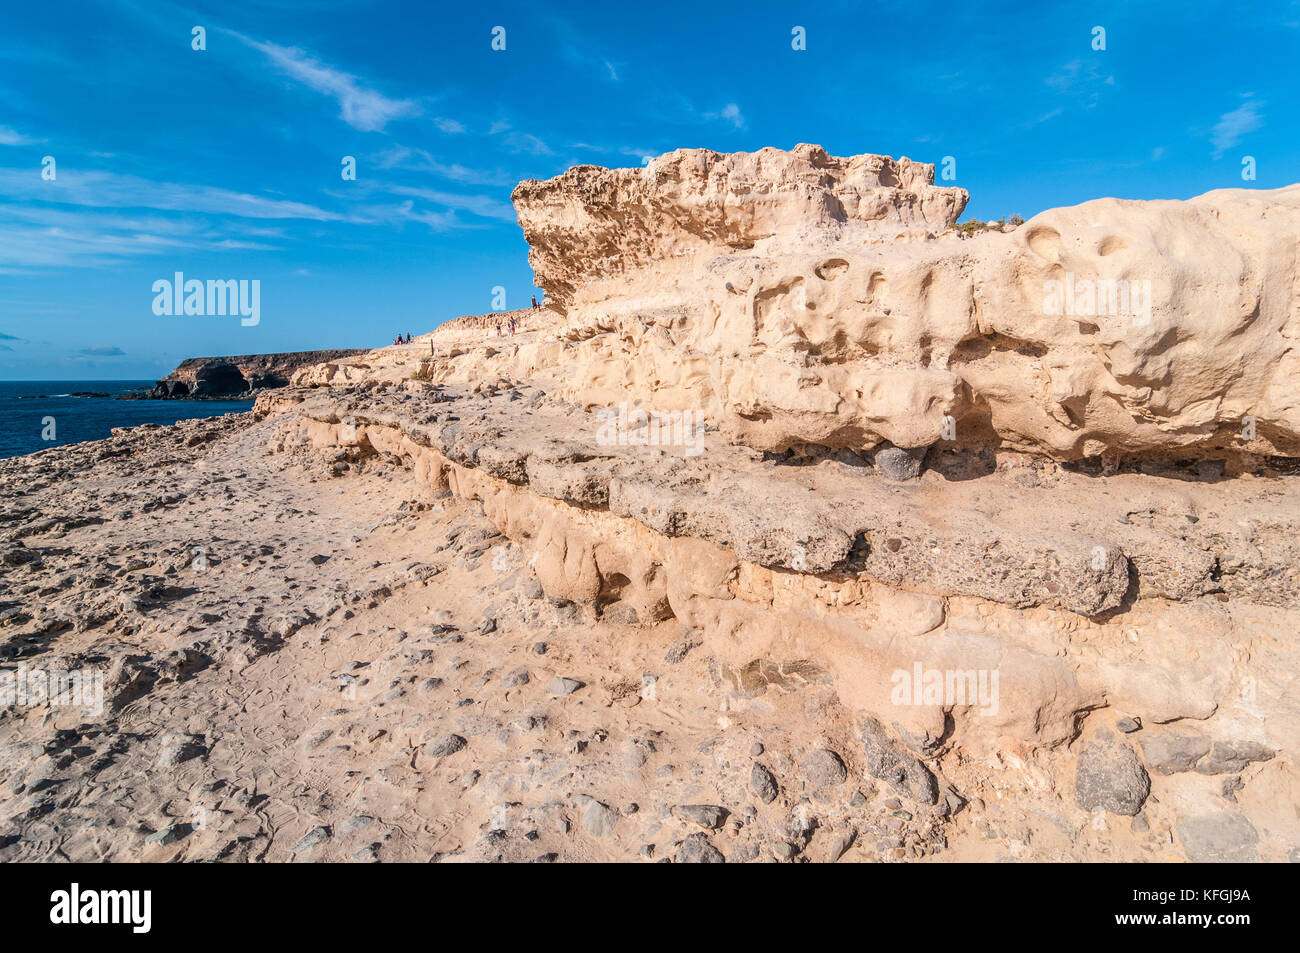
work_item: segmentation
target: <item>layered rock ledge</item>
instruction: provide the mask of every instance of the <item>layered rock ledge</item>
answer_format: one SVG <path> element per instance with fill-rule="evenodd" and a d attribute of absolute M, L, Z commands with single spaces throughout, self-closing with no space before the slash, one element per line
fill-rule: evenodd
<path fill-rule="evenodd" d="M 434 386 L 427 390 L 357 388 L 340 392 L 286 391 L 257 405 L 260 414 L 287 407 L 303 419 L 352 429 L 354 445 L 373 450 L 369 435 L 386 431 L 383 442 L 428 449 L 447 461 L 571 505 L 627 517 L 667 537 L 697 537 L 728 548 L 740 558 L 771 569 L 867 577 L 886 584 L 936 593 L 969 595 L 1019 607 L 1049 605 L 1092 616 L 1113 612 L 1141 597 L 1181 601 L 1216 594 L 1290 608 L 1300 607 L 1300 549 L 1293 531 L 1300 528 L 1289 479 L 1206 480 L 1171 467 L 1161 473 L 1091 474 L 1029 459 L 1010 460 L 976 480 L 969 475 L 982 461 L 942 457 L 918 480 L 898 481 L 860 456 L 844 453 L 804 458 L 768 454 L 724 443 L 717 431 L 703 429 L 691 438 L 696 454 L 677 447 L 600 445 L 610 419 L 527 388 L 486 388 L 477 394 Z M 1251 513 L 1249 528 L 1236 516 Z"/>
<path fill-rule="evenodd" d="M 1218 191 L 1184 202 L 1093 201 L 972 237 L 953 227 L 967 195 L 934 185 L 932 166 L 879 156 L 840 158 L 803 146 L 735 155 L 681 149 L 634 171 L 581 167 L 513 193 L 546 307 L 456 319 L 406 345 L 321 358 L 238 417 L 113 433 L 112 439 L 2 462 L 0 544 L 0 674 L 38 659 L 107 673 L 103 723 L 27 707 L 0 718 L 0 859 L 145 855 L 153 859 L 662 859 L 680 862 L 814 859 L 1279 860 L 1300 856 L 1296 631 L 1300 631 L 1299 189 Z M 146 838 L 123 805 L 158 804 Z M 191 810 L 210 811 L 203 826 L 184 831 Z"/>
<path fill-rule="evenodd" d="M 1023 451 L 1057 459 L 1300 455 L 1300 401 L 1292 384 L 1300 373 L 1300 307 L 1297 303 L 1300 185 L 1271 191 L 1226 188 L 1185 202 L 1100 200 L 1044 212 L 1008 234 L 995 230 L 964 241 L 946 230 L 965 206 L 965 192 L 934 187 L 932 166 L 871 156 L 837 159 L 810 145 L 731 156 L 689 149 L 659 157 L 642 170 L 575 169 L 553 180 L 522 183 L 513 193 L 538 281 L 568 316 L 575 371 L 565 382 L 568 395 L 597 402 L 639 397 L 660 407 L 702 407 L 735 441 L 777 451 L 809 442 L 862 451 L 885 441 L 910 449 L 946 442 Z"/>
<path fill-rule="evenodd" d="M 522 182 L 513 195 L 547 307 L 515 340 L 493 339 L 490 319 L 427 334 L 417 355 L 390 349 L 306 371 L 257 411 L 298 420 L 297 438 L 353 461 L 408 470 L 420 485 L 474 502 L 530 559 L 548 595 L 654 629 L 670 618 L 696 631 L 736 696 L 827 683 L 860 721 L 869 759 L 915 797 L 981 759 L 1015 764 L 1045 792 L 1072 788 L 1077 811 L 1146 818 L 1152 791 L 1189 814 L 1172 828 L 1199 859 L 1254 825 L 1218 817 L 1185 776 L 1218 743 L 1225 755 L 1205 776 L 1230 766 L 1283 791 L 1296 783 L 1284 736 L 1300 724 L 1277 677 L 1260 700 L 1260 676 L 1288 653 L 1300 603 L 1295 540 L 1300 462 L 1299 188 L 1216 191 L 1185 202 L 1096 200 L 972 237 L 952 227 L 967 202 L 964 191 L 935 187 L 932 166 L 877 156 L 834 158 L 815 146 L 732 155 L 681 149 L 634 171 L 579 167 L 546 182 Z M 967 702 L 900 706 L 889 679 L 918 660 L 940 671 L 999 671 L 1004 704 L 994 717 Z M 646 421 L 673 413 L 703 423 L 696 437 L 645 447 Z M 618 447 L 600 437 L 612 414 L 632 426 Z M 1234 804 L 1234 774 L 1221 795 Z"/>
<path fill-rule="evenodd" d="M 875 155 L 838 159 L 813 146 L 732 155 L 680 149 L 633 171 L 579 167 L 553 180 L 521 182 L 513 194 L 539 285 L 547 290 L 548 307 L 517 340 L 474 342 L 461 331 L 427 334 L 414 354 L 385 349 L 301 372 L 295 382 L 316 385 L 402 379 L 417 371 L 433 382 L 472 386 L 483 379 L 533 380 L 554 395 L 591 407 L 641 400 L 646 407 L 701 412 L 731 442 L 775 452 L 821 447 L 867 454 L 886 443 L 913 451 L 1017 452 L 1063 462 L 1207 461 L 1239 473 L 1269 465 L 1271 458 L 1300 458 L 1300 303 L 1300 185 L 1274 190 L 1221 189 L 1187 201 L 1100 200 L 1041 213 L 1019 227 L 964 238 L 950 227 L 967 202 L 964 191 L 935 187 L 932 166 Z"/>

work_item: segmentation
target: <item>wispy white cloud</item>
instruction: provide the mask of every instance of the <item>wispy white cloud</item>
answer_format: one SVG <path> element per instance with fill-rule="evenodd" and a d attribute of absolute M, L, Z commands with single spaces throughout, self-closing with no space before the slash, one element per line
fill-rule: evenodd
<path fill-rule="evenodd" d="M 234 239 L 223 239 L 215 243 L 214 247 L 226 250 L 247 250 L 268 251 L 275 250 L 277 247 L 263 243 Z"/>
<path fill-rule="evenodd" d="M 400 226 L 412 222 L 428 226 L 432 230 L 441 232 L 456 229 L 472 229 L 489 227 L 488 222 L 472 222 L 462 220 L 457 208 L 432 209 L 419 205 L 413 198 L 396 203 L 382 204 L 370 203 L 357 210 L 358 221 L 372 225 Z"/>
<path fill-rule="evenodd" d="M 507 120 L 498 120 L 492 124 L 489 130 L 489 135 L 501 135 L 503 144 L 511 151 L 517 153 L 527 153 L 533 155 L 552 155 L 553 153 L 549 146 L 538 136 L 513 129 L 511 123 Z"/>
<path fill-rule="evenodd" d="M 552 155 L 552 151 L 546 143 L 536 135 L 525 133 L 510 133 L 505 137 L 505 142 L 508 147 L 517 152 L 524 152 L 534 155 Z"/>
<path fill-rule="evenodd" d="M 13 129 L 7 126 L 0 125 L 0 145 L 13 146 L 28 145 L 40 141 L 24 135 Z"/>
<path fill-rule="evenodd" d="M 488 196 L 474 195 L 465 195 L 424 188 L 392 185 L 385 187 L 385 191 L 395 195 L 417 198 L 451 209 L 466 211 L 478 216 L 509 221 L 515 221 L 515 212 L 510 204 Z"/>
<path fill-rule="evenodd" d="M 485 170 L 473 169 L 456 163 L 446 164 L 439 162 L 428 150 L 397 145 L 380 152 L 370 158 L 376 167 L 383 170 L 394 169 L 427 173 L 454 181 L 472 185 L 512 185 L 516 179 L 501 170 Z"/>
<path fill-rule="evenodd" d="M 553 151 L 540 137 L 514 129 L 512 122 L 508 119 L 498 119 L 492 123 L 489 129 L 489 136 L 502 136 L 502 141 L 506 148 L 515 153 L 526 153 L 534 155 L 552 155 Z"/>
<path fill-rule="evenodd" d="M 232 33 L 241 41 L 264 54 L 282 72 L 317 92 L 331 96 L 339 103 L 342 120 L 360 131 L 383 131 L 388 122 L 419 115 L 422 107 L 410 99 L 393 99 L 365 86 L 354 76 L 326 64 L 301 49 L 256 40 L 238 33 Z"/>
<path fill-rule="evenodd" d="M 1211 138 L 1215 158 L 1221 157 L 1226 150 L 1238 144 L 1244 136 L 1262 127 L 1263 121 L 1261 110 L 1265 103 L 1250 98 L 1254 95 L 1249 93 L 1244 96 L 1245 101 L 1236 109 L 1222 115 L 1212 129 Z"/>
<path fill-rule="evenodd" d="M 578 30 L 569 22 L 557 17 L 551 17 L 548 22 L 555 35 L 552 47 L 568 62 L 587 74 L 604 75 L 612 82 L 621 82 L 616 63 L 604 55 L 601 41 Z"/>
<path fill-rule="evenodd" d="M 1046 78 L 1045 83 L 1059 94 L 1073 99 L 1087 108 L 1094 108 L 1100 101 L 1103 86 L 1115 87 L 1115 76 L 1102 69 L 1100 61 L 1095 57 L 1087 60 L 1076 59 L 1064 64 Z"/>
<path fill-rule="evenodd" d="M 142 233 L 121 233 L 98 228 L 89 214 L 78 228 L 38 227 L 5 223 L 0 230 L 0 264 L 5 270 L 71 266 L 94 267 L 115 265 L 142 256 L 193 248 L 195 243 L 181 239 Z"/>
<path fill-rule="evenodd" d="M 457 120 L 443 117 L 437 117 L 432 121 L 442 132 L 450 134 L 463 134 L 466 130 L 465 126 Z"/>
<path fill-rule="evenodd" d="M 665 89 L 661 100 L 649 107 L 650 114 L 657 122 L 667 125 L 679 125 L 686 123 L 701 125 L 720 122 L 726 123 L 737 129 L 745 129 L 746 120 L 738 103 L 729 101 L 718 108 L 710 109 L 702 106 L 690 97 L 670 89 Z"/>
<path fill-rule="evenodd" d="M 63 166 L 56 181 L 46 181 L 29 169 L 0 169 L 0 266 L 26 268 L 69 266 L 90 267 L 113 265 L 142 256 L 190 250 L 273 250 L 278 247 L 255 239 L 281 237 L 281 229 L 251 224 L 264 219 L 303 219 L 314 222 L 351 220 L 346 216 L 306 204 L 273 199 L 213 187 L 154 182 L 132 176 L 106 172 L 83 172 Z"/>
<path fill-rule="evenodd" d="M 297 233 L 281 225 L 259 224 L 268 219 L 326 224 L 399 227 L 411 221 L 438 230 L 479 228 L 514 219 L 513 207 L 497 197 L 363 180 L 325 194 L 346 204 L 342 211 L 333 211 L 311 204 L 214 187 L 152 181 L 134 176 L 100 171 L 83 171 L 63 166 L 54 182 L 45 181 L 30 169 L 0 169 L 0 272 L 65 266 L 86 267 L 114 266 L 143 256 L 196 251 L 277 251 Z M 379 194 L 396 196 L 404 201 L 383 203 L 372 201 Z"/>
<path fill-rule="evenodd" d="M 408 202 L 403 204 L 401 208 L 403 217 L 426 225 L 435 231 L 443 231 L 460 227 L 466 227 L 457 217 L 456 212 L 451 210 L 440 212 L 425 210 L 418 210 L 414 208 L 414 203 Z"/>
<path fill-rule="evenodd" d="M 143 208 L 159 210 L 201 212 L 260 219 L 305 219 L 319 221 L 341 220 L 343 216 L 306 203 L 276 199 L 210 186 L 151 181 L 131 175 L 100 171 L 79 171 L 60 164 L 56 181 L 46 181 L 29 169 L 0 168 L 0 195 L 23 201 L 38 201 L 95 208 Z"/>
<path fill-rule="evenodd" d="M 636 158 L 640 162 L 649 157 L 653 157 L 662 154 L 663 150 L 655 150 L 636 147 L 603 145 L 585 142 L 574 142 L 568 147 L 574 150 L 592 152 L 603 154 L 614 154 Z"/>
<path fill-rule="evenodd" d="M 745 126 L 745 120 L 738 105 L 733 102 L 724 105 L 719 111 L 706 113 L 705 118 L 725 121 L 730 123 L 735 129 L 743 129 Z"/>

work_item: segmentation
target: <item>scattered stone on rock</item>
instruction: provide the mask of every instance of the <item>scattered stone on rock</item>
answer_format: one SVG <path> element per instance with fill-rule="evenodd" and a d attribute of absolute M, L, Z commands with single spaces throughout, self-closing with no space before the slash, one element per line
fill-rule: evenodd
<path fill-rule="evenodd" d="M 687 639 L 676 644 L 668 650 L 664 657 L 664 662 L 668 664 L 677 664 L 684 660 L 687 654 L 694 648 L 701 644 L 700 642 Z"/>
<path fill-rule="evenodd" d="M 331 837 L 331 829 L 327 826 L 317 826 L 306 833 L 290 850 L 294 853 L 302 853 L 310 851 Z"/>
<path fill-rule="evenodd" d="M 775 777 L 766 767 L 756 762 L 752 765 L 749 784 L 751 791 L 765 804 L 771 803 L 778 795 L 778 787 Z"/>
<path fill-rule="evenodd" d="M 1146 771 L 1134 750 L 1108 730 L 1098 730 L 1092 738 L 1084 743 L 1077 762 L 1075 786 L 1075 800 L 1080 809 L 1090 812 L 1101 810 L 1120 815 L 1131 816 L 1138 814 L 1150 791 L 1150 781 Z"/>
<path fill-rule="evenodd" d="M 806 778 L 815 788 L 827 788 L 842 785 L 847 779 L 847 770 L 839 755 L 827 749 L 818 749 L 806 756 L 801 765 Z"/>
<path fill-rule="evenodd" d="M 187 823 L 170 823 L 146 838 L 146 842 L 163 845 L 169 845 L 179 841 L 193 831 L 191 825 Z"/>
<path fill-rule="evenodd" d="M 1201 863 L 1237 863 L 1258 861 L 1258 833 L 1252 824 L 1240 814 L 1224 812 L 1181 818 L 1176 825 L 1176 832 L 1189 861 Z"/>
<path fill-rule="evenodd" d="M 619 814 L 607 805 L 591 797 L 584 797 L 579 799 L 579 807 L 584 807 L 581 821 L 583 828 L 594 836 L 601 837 L 606 837 L 611 835 L 619 818 Z"/>
<path fill-rule="evenodd" d="M 1143 732 L 1139 741 L 1146 763 L 1156 774 L 1167 775 L 1192 770 L 1198 760 L 1210 752 L 1211 742 L 1203 736 L 1176 731 Z"/>
<path fill-rule="evenodd" d="M 426 756 L 437 758 L 445 757 L 460 751 L 466 747 L 467 743 L 465 738 L 456 734 L 447 734 L 427 743 L 424 747 L 423 751 Z"/>
<path fill-rule="evenodd" d="M 905 449 L 886 444 L 875 451 L 873 458 L 874 467 L 889 479 L 900 482 L 916 479 L 920 474 L 927 448 Z"/>
<path fill-rule="evenodd" d="M 679 805 L 675 808 L 675 812 L 680 818 L 697 824 L 707 829 L 713 830 L 721 827 L 730 813 L 726 808 L 716 805 L 696 804 L 692 805 Z"/>
<path fill-rule="evenodd" d="M 857 832 L 854 828 L 834 834 L 829 846 L 827 861 L 833 863 L 839 860 L 849 849 L 856 839 Z"/>
<path fill-rule="evenodd" d="M 548 690 L 551 694 L 562 696 L 571 695 L 579 689 L 583 687 L 585 683 L 572 678 L 556 676 L 550 682 L 548 686 Z"/>
<path fill-rule="evenodd" d="M 897 792 L 926 804 L 935 804 L 938 798 L 937 783 L 932 773 L 914 756 L 893 739 L 879 722 L 869 716 L 862 719 L 861 728 L 865 754 L 865 769 L 868 775 L 885 781 Z"/>
<path fill-rule="evenodd" d="M 1196 773 L 1211 775 L 1239 772 L 1251 763 L 1270 761 L 1275 753 L 1264 745 L 1252 741 L 1238 740 L 1236 741 L 1215 741 L 1206 757 L 1195 765 Z"/>
<path fill-rule="evenodd" d="M 682 841 L 674 858 L 675 863 L 725 863 L 725 857 L 721 851 L 715 848 L 704 833 L 696 833 L 690 835 Z"/>

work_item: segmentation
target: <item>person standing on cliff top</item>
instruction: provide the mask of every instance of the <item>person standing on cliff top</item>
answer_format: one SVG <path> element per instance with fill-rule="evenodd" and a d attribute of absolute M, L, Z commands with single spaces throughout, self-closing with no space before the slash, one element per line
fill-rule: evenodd
<path fill-rule="evenodd" d="M 532 295 L 531 304 L 533 310 L 537 310 L 539 307 L 536 297 Z"/>

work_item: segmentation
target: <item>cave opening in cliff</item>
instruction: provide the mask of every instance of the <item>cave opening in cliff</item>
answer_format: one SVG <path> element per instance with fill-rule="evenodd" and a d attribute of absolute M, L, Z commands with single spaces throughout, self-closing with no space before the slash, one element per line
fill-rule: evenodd
<path fill-rule="evenodd" d="M 233 365 L 225 364 L 215 366 L 206 370 L 196 382 L 195 393 L 207 395 L 231 395 L 245 392 L 248 388 L 247 382 L 238 368 Z"/>

